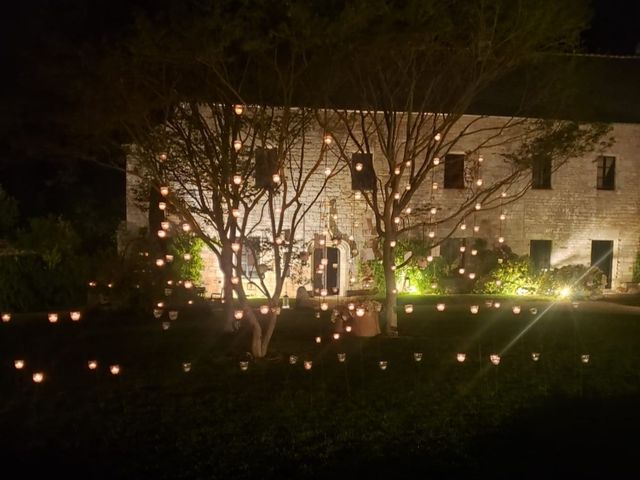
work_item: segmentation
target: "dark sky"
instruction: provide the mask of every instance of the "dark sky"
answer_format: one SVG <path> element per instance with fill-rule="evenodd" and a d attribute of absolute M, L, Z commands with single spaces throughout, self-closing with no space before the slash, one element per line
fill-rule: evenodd
<path fill-rule="evenodd" d="M 59 45 L 82 47 L 107 45 L 127 29 L 136 8 L 153 12 L 170 0 L 21 0 L 3 8 L 0 29 L 0 54 L 3 67 L 0 114 L 0 184 L 18 198 L 26 215 L 39 214 L 49 211 L 63 211 L 75 197 L 68 192 L 76 192 L 79 185 L 90 185 L 89 192 L 113 199 L 123 196 L 124 188 L 122 177 L 108 172 L 100 173 L 100 169 L 79 167 L 74 159 L 48 158 L 43 153 L 27 154 L 31 150 L 38 152 L 39 134 L 24 136 L 25 140 L 19 140 L 26 129 L 41 129 L 45 135 L 49 125 L 54 129 L 54 118 L 48 116 L 65 105 L 59 105 L 39 67 L 51 61 L 65 62 L 65 58 L 51 58 L 50 51 L 60 51 Z M 591 29 L 584 34 L 583 43 L 584 50 L 591 53 L 630 55 L 634 54 L 640 41 L 640 0 L 593 0 L 594 16 Z M 116 209 L 122 214 L 122 203 L 113 200 Z M 14 140 L 13 145 L 7 144 L 8 140 Z"/>

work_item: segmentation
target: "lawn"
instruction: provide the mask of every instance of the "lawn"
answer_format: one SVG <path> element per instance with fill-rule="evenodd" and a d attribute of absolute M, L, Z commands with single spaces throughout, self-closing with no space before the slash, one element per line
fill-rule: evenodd
<path fill-rule="evenodd" d="M 311 312 L 285 311 L 280 319 L 268 359 L 250 363 L 246 372 L 238 368 L 242 350 L 235 337 L 221 332 L 218 315 L 195 308 L 183 311 L 165 332 L 154 316 L 94 311 L 75 324 L 66 318 L 52 326 L 44 316 L 21 317 L 0 325 L 0 458 L 4 466 L 19 467 L 26 479 L 40 472 L 62 471 L 70 478 L 317 478 L 354 476 L 360 473 L 447 477 L 531 477 L 564 475 L 628 474 L 636 458 L 634 437 L 640 425 L 640 315 L 639 307 L 603 302 L 557 302 L 500 298 L 500 308 L 485 306 L 486 297 L 454 296 L 402 299 L 415 306 L 413 314 L 399 314 L 400 338 L 357 339 L 346 335 L 334 341 L 328 315 L 318 319 Z M 44 371 L 45 379 L 40 385 L 30 381 L 33 371 Z M 18 358 L 26 360 L 25 368 L 17 371 L 12 363 Z M 120 364 L 120 375 L 110 375 L 108 365 Z M 96 371 L 87 369 L 87 360 L 98 360 Z M 490 363 L 490 354 L 500 354 L 500 365 Z M 478 315 L 469 312 L 471 303 L 481 306 Z M 303 360 L 313 360 L 312 370 L 303 369 Z M 444 313 L 435 309 L 438 302 L 447 304 Z M 182 363 L 191 362 L 191 372 L 184 373 Z M 290 354 L 299 357 L 296 365 L 289 365 Z M 414 351 L 424 354 L 420 363 L 414 360 Z M 456 361 L 458 352 L 467 355 L 463 363 Z M 345 352 L 346 362 L 339 362 L 336 354 Z M 521 306 L 521 314 L 512 314 L 514 304 Z M 581 355 L 589 355 L 589 363 L 581 362 Z"/>

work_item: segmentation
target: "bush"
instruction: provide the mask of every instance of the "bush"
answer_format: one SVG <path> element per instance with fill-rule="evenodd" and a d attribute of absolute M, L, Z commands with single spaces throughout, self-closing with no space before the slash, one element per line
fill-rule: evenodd
<path fill-rule="evenodd" d="M 476 287 L 476 292 L 490 294 L 521 295 L 536 294 L 540 291 L 540 276 L 535 274 L 532 270 L 529 257 L 525 256 L 520 258 L 509 260 L 504 260 L 499 264 L 479 281 Z"/>
<path fill-rule="evenodd" d="M 578 264 L 568 265 L 545 272 L 541 275 L 540 288 L 539 293 L 546 295 L 580 297 L 588 297 L 601 294 L 605 283 L 603 272 L 599 268 Z"/>

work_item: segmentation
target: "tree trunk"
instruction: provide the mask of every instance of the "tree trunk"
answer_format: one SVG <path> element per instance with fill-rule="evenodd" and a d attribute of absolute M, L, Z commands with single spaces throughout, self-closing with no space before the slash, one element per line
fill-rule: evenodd
<path fill-rule="evenodd" d="M 251 329 L 251 352 L 254 358 L 263 358 L 266 353 L 266 349 L 263 349 L 263 335 L 262 328 L 259 321 L 256 317 L 252 309 L 246 308 L 244 312 Z"/>
<path fill-rule="evenodd" d="M 391 238 L 385 237 L 383 248 L 383 266 L 385 281 L 386 292 L 385 299 L 384 308 L 386 324 L 386 331 L 389 336 L 397 336 L 398 333 L 396 304 L 397 300 L 397 289 L 395 275 L 395 271 L 391 268 L 394 264 L 395 260 L 393 249 L 390 244 Z"/>
<path fill-rule="evenodd" d="M 233 291 L 233 286 L 231 282 L 231 278 L 233 274 L 232 250 L 223 246 L 220 261 L 220 265 L 224 278 L 223 292 L 224 308 L 224 319 L 223 330 L 226 332 L 232 332 L 235 319 L 234 318 Z"/>
<path fill-rule="evenodd" d="M 263 356 L 267 354 L 269 344 L 273 334 L 277 320 L 278 315 L 277 311 L 270 311 L 268 318 L 268 322 L 262 340 L 262 352 Z M 276 306 L 273 308 L 277 308 L 277 304 Z"/>

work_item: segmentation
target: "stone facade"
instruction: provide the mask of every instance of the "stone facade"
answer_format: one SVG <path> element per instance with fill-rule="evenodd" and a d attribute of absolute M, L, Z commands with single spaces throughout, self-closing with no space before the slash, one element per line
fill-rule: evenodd
<path fill-rule="evenodd" d="M 472 228 L 461 230 L 453 224 L 439 226 L 440 234 L 454 229 L 453 238 L 482 237 L 491 245 L 497 244 L 500 235 L 516 254 L 529 254 L 531 240 L 551 240 L 551 267 L 580 263 L 590 265 L 593 239 L 613 241 L 612 288 L 617 289 L 630 282 L 640 239 L 640 188 L 640 164 L 635 157 L 640 153 L 640 124 L 612 124 L 613 145 L 603 152 L 595 152 L 584 158 L 574 158 L 552 173 L 551 189 L 532 189 L 517 201 L 504 206 L 505 220 L 500 220 L 500 209 L 481 209 L 470 216 L 467 225 L 480 224 L 480 231 L 475 233 Z M 298 239 L 305 241 L 312 252 L 314 235 L 322 235 L 328 224 L 334 236 L 345 239 L 338 242 L 341 291 L 362 286 L 357 282 L 348 284 L 349 277 L 357 277 L 357 259 L 373 259 L 372 241 L 376 238 L 373 216 L 363 199 L 358 200 L 352 190 L 349 169 L 343 169 L 329 183 L 319 202 L 309 212 L 297 234 Z M 427 179 L 414 197 L 412 206 L 436 205 L 443 214 L 452 209 L 464 198 L 475 179 L 467 179 L 467 189 L 443 189 L 444 167 L 435 168 L 433 179 Z M 486 185 L 503 177 L 509 168 L 500 155 L 513 146 L 506 146 L 482 151 L 483 159 L 479 175 Z M 598 155 L 615 156 L 615 190 L 596 189 Z M 145 226 L 147 217 L 134 201 L 132 192 L 136 179 L 129 175 L 127 179 L 127 220 L 129 228 Z M 205 251 L 204 285 L 209 292 L 218 293 L 223 282 L 214 255 Z M 304 192 L 310 197 L 314 195 L 325 178 L 321 168 Z M 322 129 L 309 133 L 309 141 L 315 146 L 306 154 L 320 153 Z M 453 153 L 473 149 L 479 138 L 471 137 L 457 144 Z M 374 166 L 378 163 L 377 172 L 384 172 L 373 144 Z M 289 281 L 287 287 L 289 295 L 294 295 L 298 286 Z M 498 124 L 506 119 L 490 116 L 485 122 Z M 357 245 L 358 256 L 352 259 L 351 249 Z M 356 244 L 345 240 L 352 235 Z M 433 191 L 434 181 L 440 187 Z"/>

